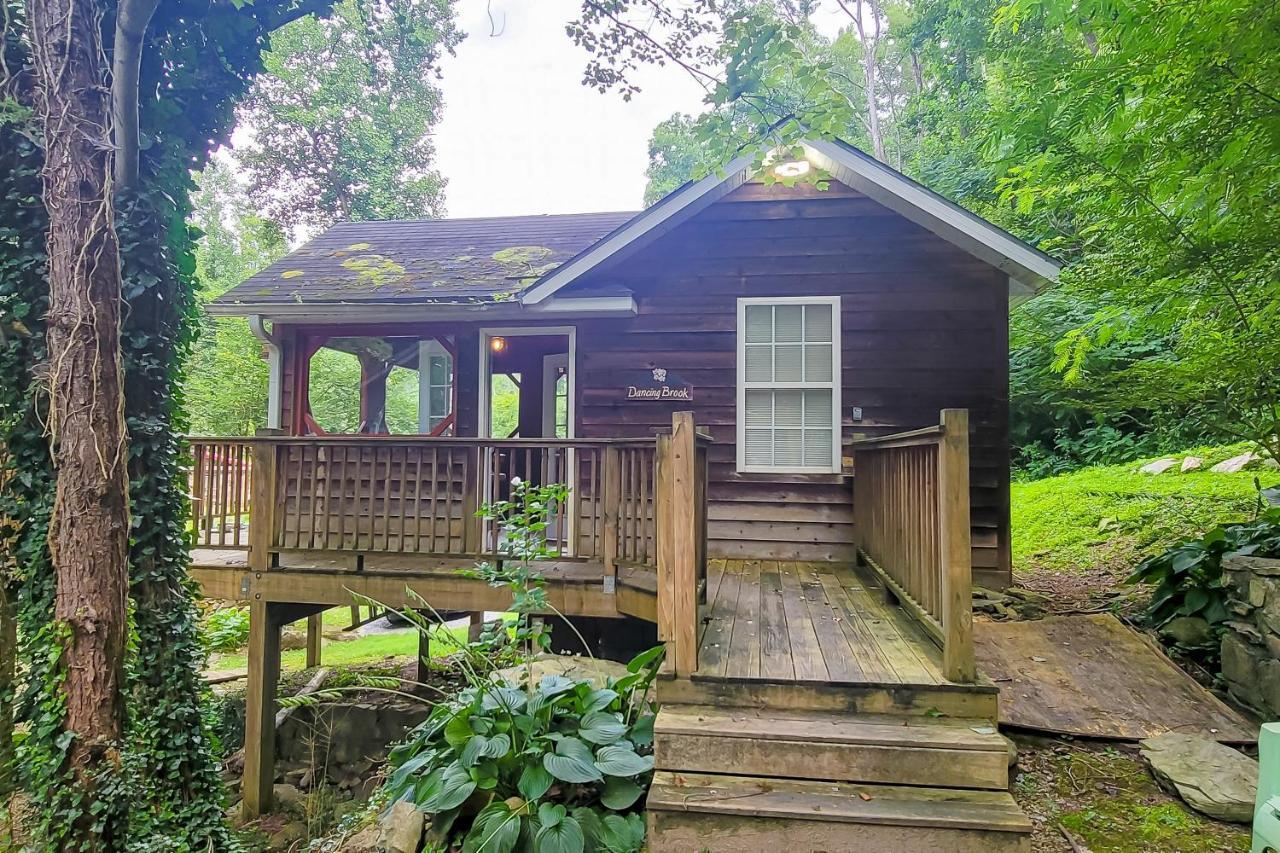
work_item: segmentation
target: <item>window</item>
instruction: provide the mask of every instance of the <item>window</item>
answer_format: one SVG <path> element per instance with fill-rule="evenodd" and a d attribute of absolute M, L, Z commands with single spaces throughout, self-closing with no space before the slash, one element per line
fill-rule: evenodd
<path fill-rule="evenodd" d="M 432 433 L 451 413 L 453 398 L 453 367 L 451 355 L 437 340 L 421 341 L 419 352 L 419 431 L 424 434 Z"/>
<path fill-rule="evenodd" d="M 838 473 L 840 469 L 840 411 L 839 297 L 738 299 L 737 463 L 742 472 Z"/>

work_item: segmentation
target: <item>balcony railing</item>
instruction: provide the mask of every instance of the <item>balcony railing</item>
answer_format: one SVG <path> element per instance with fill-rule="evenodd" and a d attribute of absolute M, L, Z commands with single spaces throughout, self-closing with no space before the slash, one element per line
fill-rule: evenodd
<path fill-rule="evenodd" d="M 417 436 L 280 436 L 192 439 L 192 524 L 196 548 L 247 549 L 249 569 L 266 572 L 281 566 L 380 571 L 430 570 L 508 556 L 500 521 L 482 514 L 482 506 L 509 498 L 515 479 L 536 485 L 562 485 L 567 497 L 555 505 L 548 520 L 549 559 L 597 565 L 605 591 L 615 590 L 619 569 L 650 575 L 645 587 L 654 590 L 659 636 L 671 643 L 676 671 L 690 674 L 696 666 L 697 601 L 706 570 L 706 439 L 696 435 L 691 413 L 676 413 L 671 432 L 646 439 L 481 439 Z"/>

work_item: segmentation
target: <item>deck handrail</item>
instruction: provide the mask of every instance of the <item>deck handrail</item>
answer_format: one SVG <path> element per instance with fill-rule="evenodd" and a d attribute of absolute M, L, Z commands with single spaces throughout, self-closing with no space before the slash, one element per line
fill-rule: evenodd
<path fill-rule="evenodd" d="M 937 425 L 890 435 L 854 440 L 853 512 L 859 555 L 880 576 L 886 586 L 943 649 L 943 674 L 953 682 L 972 682 L 976 679 L 971 608 L 971 580 L 972 572 L 969 483 L 969 421 L 966 409 L 943 409 Z"/>
<path fill-rule="evenodd" d="M 668 643 L 670 664 L 678 676 L 690 676 L 697 667 L 698 603 L 705 590 L 707 555 L 707 485 L 709 436 L 696 431 L 692 412 L 674 413 L 671 428 L 647 438 L 501 439 L 412 436 L 291 436 L 264 433 L 251 437 L 191 437 L 196 546 L 247 548 L 250 569 L 268 572 L 287 555 L 333 558 L 345 553 L 353 567 L 417 565 L 421 556 L 465 566 L 467 560 L 502 558 L 502 530 L 478 513 L 484 503 L 507 496 L 513 477 L 537 483 L 564 483 L 570 497 L 553 510 L 554 559 L 600 562 L 604 592 L 616 593 L 619 568 L 654 573 L 659 636 Z"/>

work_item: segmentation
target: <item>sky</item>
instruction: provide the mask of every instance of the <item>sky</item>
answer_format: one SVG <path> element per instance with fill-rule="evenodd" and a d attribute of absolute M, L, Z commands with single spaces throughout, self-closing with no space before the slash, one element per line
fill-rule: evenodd
<path fill-rule="evenodd" d="M 636 210 L 642 206 L 648 143 L 653 127 L 674 112 L 702 112 L 703 89 L 682 70 L 670 66 L 644 68 L 637 78 L 643 90 L 626 103 L 616 91 L 602 94 L 581 84 L 588 56 L 565 35 L 565 24 L 577 17 L 581 0 L 457 0 L 458 23 L 468 36 L 442 66 L 445 111 L 436 131 L 437 167 L 448 179 L 446 194 L 447 216 L 459 217 Z M 487 5 L 497 25 L 491 29 Z"/>

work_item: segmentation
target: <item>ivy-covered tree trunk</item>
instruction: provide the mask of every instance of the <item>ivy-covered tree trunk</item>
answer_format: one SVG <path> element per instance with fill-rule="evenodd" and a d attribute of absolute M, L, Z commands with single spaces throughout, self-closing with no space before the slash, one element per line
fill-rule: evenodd
<path fill-rule="evenodd" d="M 55 615 L 63 637 L 63 689 L 68 766 L 87 807 L 76 816 L 71 846 L 83 849 L 121 849 L 124 806 L 107 798 L 97 803 L 102 776 L 118 762 L 123 719 L 122 684 L 127 611 L 128 500 L 119 331 L 121 292 L 119 252 L 110 204 L 111 144 L 108 134 L 110 107 L 101 41 L 101 10 L 93 0 L 28 0 L 28 16 L 36 82 L 36 103 L 45 141 L 44 200 L 50 222 L 47 237 L 49 304 L 47 320 L 50 435 L 57 480 L 49 543 L 57 582 Z"/>

